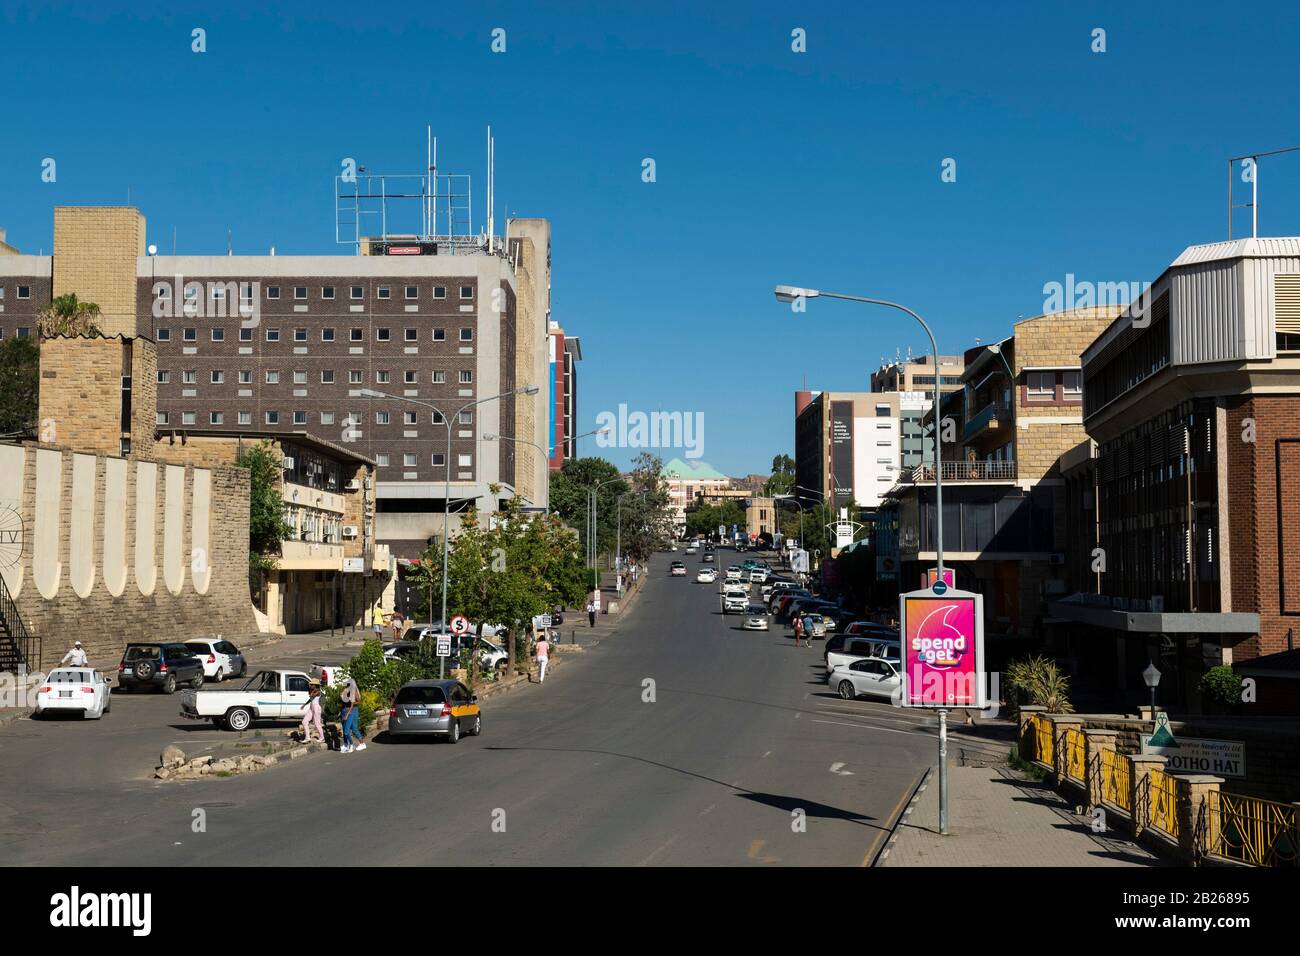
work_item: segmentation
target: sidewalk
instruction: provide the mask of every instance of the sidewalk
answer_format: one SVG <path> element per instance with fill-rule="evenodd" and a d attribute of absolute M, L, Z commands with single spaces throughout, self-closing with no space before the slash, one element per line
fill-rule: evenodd
<path fill-rule="evenodd" d="M 1023 779 L 1002 767 L 949 767 L 949 836 L 938 834 L 938 771 L 931 772 L 924 791 L 920 791 L 879 861 L 881 866 L 936 866 L 959 867 L 997 866 L 1024 867 L 1162 866 L 1168 863 L 1112 830 L 1103 834 L 1092 833 L 1089 816 L 1076 816 L 1067 801 L 1044 783 Z"/>

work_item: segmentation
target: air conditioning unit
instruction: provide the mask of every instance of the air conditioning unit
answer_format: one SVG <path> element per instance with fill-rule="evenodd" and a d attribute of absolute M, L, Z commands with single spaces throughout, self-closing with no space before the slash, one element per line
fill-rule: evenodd
<path fill-rule="evenodd" d="M 343 538 L 356 538 L 358 535 L 358 530 L 356 526 L 343 526 L 342 531 Z"/>
<path fill-rule="evenodd" d="M 361 485 L 357 479 L 351 479 L 346 484 L 346 489 L 350 491 L 360 490 Z"/>
<path fill-rule="evenodd" d="M 291 456 L 284 456 L 283 459 L 282 466 L 284 470 L 290 470 L 294 469 L 296 464 L 295 459 Z"/>

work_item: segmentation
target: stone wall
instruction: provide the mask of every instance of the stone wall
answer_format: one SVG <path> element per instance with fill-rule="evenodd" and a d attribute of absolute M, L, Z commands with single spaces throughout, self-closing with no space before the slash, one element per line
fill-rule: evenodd
<path fill-rule="evenodd" d="M 54 297 L 74 292 L 80 300 L 96 303 L 101 311 L 99 326 L 106 335 L 134 337 L 137 333 L 136 304 L 136 259 L 145 255 L 145 219 L 136 208 L 129 207 L 56 207 L 54 217 Z"/>

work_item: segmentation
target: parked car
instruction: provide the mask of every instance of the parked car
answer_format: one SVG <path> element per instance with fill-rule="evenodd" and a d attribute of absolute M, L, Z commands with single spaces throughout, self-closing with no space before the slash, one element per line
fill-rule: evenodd
<path fill-rule="evenodd" d="M 428 735 L 443 736 L 451 743 L 457 743 L 462 733 L 477 737 L 481 732 L 481 713 L 477 697 L 457 680 L 421 680 L 409 682 L 399 689 L 389 713 L 389 739 L 400 740 L 414 736 Z"/>
<path fill-rule="evenodd" d="M 234 731 L 244 731 L 256 720 L 301 721 L 308 703 L 310 679 L 306 672 L 269 670 L 258 672 L 239 688 L 185 691 L 182 696 L 180 715 L 188 719 L 211 721 L 215 726 Z"/>
<path fill-rule="evenodd" d="M 673 561 L 670 567 L 670 576 L 686 576 L 686 568 L 684 563 L 680 561 Z"/>
<path fill-rule="evenodd" d="M 879 631 L 853 631 L 851 627 L 828 637 L 824 650 L 824 655 L 841 650 L 849 639 L 853 637 L 870 640 L 879 649 L 883 649 L 882 653 L 868 656 L 896 657 L 900 646 L 897 632 L 887 629 L 883 629 Z"/>
<path fill-rule="evenodd" d="M 825 661 L 828 681 L 836 668 L 856 660 L 866 658 L 883 658 L 899 659 L 900 642 L 866 637 L 850 637 L 837 649 L 825 653 Z"/>
<path fill-rule="evenodd" d="M 109 681 L 101 671 L 80 667 L 61 667 L 51 671 L 37 691 L 33 716 L 42 717 L 52 713 L 80 713 L 84 719 L 99 719 L 111 710 L 111 687 Z"/>
<path fill-rule="evenodd" d="M 852 622 L 844 629 L 846 634 L 853 636 L 863 635 L 898 638 L 898 630 L 875 622 L 859 620 Z"/>
<path fill-rule="evenodd" d="M 748 630 L 761 630 L 765 631 L 769 629 L 769 621 L 765 607 L 757 604 L 750 604 L 745 611 L 746 615 L 744 623 L 744 628 Z"/>
<path fill-rule="evenodd" d="M 247 666 L 244 656 L 232 642 L 224 640 L 194 639 L 185 641 L 185 646 L 191 649 L 200 659 L 203 664 L 205 678 L 219 683 L 228 677 L 234 678 L 241 677 L 246 673 Z"/>
<path fill-rule="evenodd" d="M 187 683 L 197 689 L 203 685 L 205 677 L 203 663 L 193 650 L 181 643 L 131 643 L 126 646 L 118 670 L 118 684 L 124 690 L 134 690 L 141 687 L 158 689 L 167 694 L 173 694 L 180 684 Z"/>
<path fill-rule="evenodd" d="M 716 568 L 706 568 L 697 573 L 696 582 L 710 584 L 716 582 L 718 575 Z"/>
<path fill-rule="evenodd" d="M 901 682 L 897 662 L 879 658 L 863 658 L 837 666 L 830 676 L 829 683 L 844 700 L 852 700 L 859 696 L 867 696 L 893 698 L 901 693 Z"/>

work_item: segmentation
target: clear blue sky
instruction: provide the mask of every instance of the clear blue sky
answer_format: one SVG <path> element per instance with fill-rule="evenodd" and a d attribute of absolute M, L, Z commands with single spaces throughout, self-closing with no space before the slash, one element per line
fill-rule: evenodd
<path fill-rule="evenodd" d="M 349 155 L 373 169 L 420 171 L 427 122 L 439 137 L 441 168 L 473 173 L 480 219 L 486 124 L 496 132 L 499 213 L 550 217 L 554 231 L 553 316 L 583 341 L 580 399 L 584 430 L 606 408 L 703 412 L 706 460 L 731 475 L 766 470 L 774 453 L 792 452 L 794 390 L 863 388 L 881 356 L 924 344 L 903 315 L 823 300 L 798 318 L 771 297 L 778 281 L 900 299 L 931 319 L 946 352 L 1005 335 L 1018 315 L 1041 312 L 1044 282 L 1065 280 L 1151 281 L 1185 245 L 1225 238 L 1225 158 L 1300 143 L 1300 96 L 1296 92 L 1300 23 L 1294 3 L 862 4 L 680 4 L 302 4 L 303 12 L 268 12 L 259 5 L 169 3 L 163 13 L 110 2 L 25 9 L 5 0 L 0 15 L 5 101 L 0 137 L 0 224 L 23 251 L 50 250 L 53 205 L 125 201 L 128 187 L 164 251 L 176 226 L 180 253 L 224 253 L 228 226 L 237 252 L 333 253 L 332 178 Z M 1300 234 L 1300 153 L 1261 165 L 1261 234 Z M 42 158 L 58 160 L 58 183 L 40 182 Z M 190 52 L 192 28 L 206 28 L 208 53 Z M 493 28 L 506 29 L 507 53 L 490 52 Z M 790 31 L 807 30 L 807 53 L 792 53 Z M 656 159 L 657 183 L 641 182 L 642 158 Z M 957 182 L 940 182 L 941 162 L 957 160 Z M 1095 27 L 1106 29 L 1106 53 L 1090 52 Z"/>

